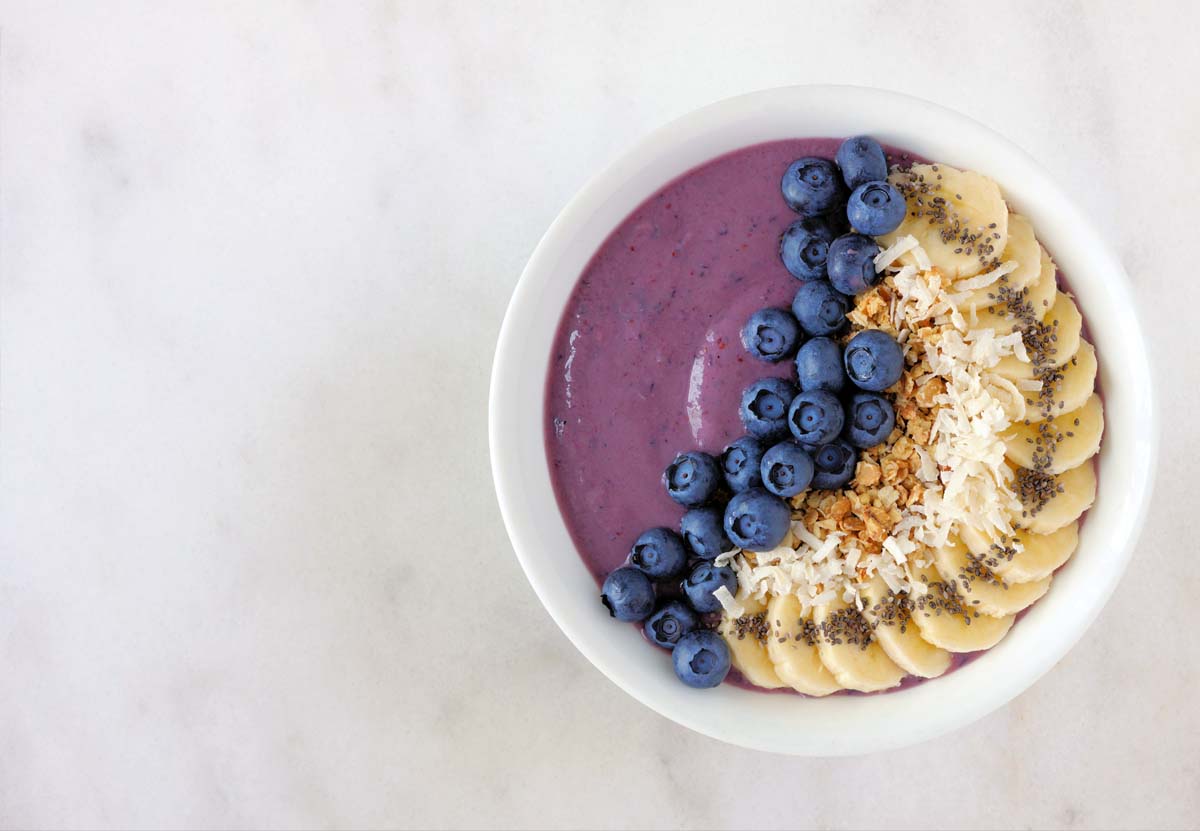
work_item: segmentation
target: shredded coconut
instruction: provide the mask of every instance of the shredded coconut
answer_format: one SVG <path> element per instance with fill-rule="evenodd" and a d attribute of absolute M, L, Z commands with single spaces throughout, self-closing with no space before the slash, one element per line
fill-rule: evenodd
<path fill-rule="evenodd" d="M 1020 265 L 1014 260 L 1010 260 L 986 272 L 970 278 L 957 281 L 954 285 L 955 292 L 973 292 L 991 285 L 1001 277 L 1015 271 Z"/>
<path fill-rule="evenodd" d="M 719 602 L 728 616 L 735 619 L 741 617 L 745 614 L 745 609 L 734 597 L 727 587 L 723 585 L 717 588 L 713 593 L 713 597 Z"/>
<path fill-rule="evenodd" d="M 877 273 L 882 272 L 907 252 L 917 248 L 919 244 L 918 240 L 912 235 L 907 235 L 898 239 L 887 248 L 876 255 L 873 262 Z"/>
<path fill-rule="evenodd" d="M 937 269 L 910 270 L 904 267 L 895 273 L 892 280 L 899 295 L 893 324 L 897 330 L 911 329 L 931 316 L 944 321 L 939 337 L 919 342 L 932 374 L 944 380 L 944 392 L 935 398 L 939 408 L 931 432 L 928 466 L 922 450 L 922 478 L 934 472 L 941 488 L 926 492 L 924 525 L 921 541 L 928 546 L 945 545 L 957 523 L 967 524 L 991 535 L 1012 535 L 1011 515 L 1019 515 L 1020 503 L 1012 488 L 1013 473 L 1004 462 L 1006 448 L 999 434 L 1024 415 L 1024 395 L 1015 384 L 991 372 L 1004 356 L 1015 355 L 1021 360 L 1025 350 L 1019 332 L 998 336 L 992 328 L 970 329 L 956 304 L 957 294 L 948 292 Z M 959 282 L 955 287 L 976 291 L 1016 268 L 1011 261 L 984 275 Z M 923 253 L 919 247 L 911 250 L 920 264 Z"/>
<path fill-rule="evenodd" d="M 913 251 L 917 264 L 918 269 L 922 271 L 930 271 L 932 264 L 927 254 L 922 247 L 917 246 Z"/>
<path fill-rule="evenodd" d="M 837 531 L 829 532 L 824 539 L 819 538 L 798 521 L 792 524 L 794 548 L 787 544 L 766 552 L 739 552 L 730 559 L 738 579 L 740 590 L 750 597 L 763 601 L 769 596 L 791 594 L 798 598 L 803 612 L 840 598 L 847 603 L 859 603 L 859 588 L 878 573 L 894 592 L 910 591 L 913 583 L 905 566 L 921 546 L 917 538 L 922 529 L 921 517 L 915 516 L 901 521 L 894 534 L 885 540 L 880 553 L 866 555 L 853 543 L 843 545 L 845 535 Z M 733 610 L 726 605 L 726 611 L 733 615 Z"/>

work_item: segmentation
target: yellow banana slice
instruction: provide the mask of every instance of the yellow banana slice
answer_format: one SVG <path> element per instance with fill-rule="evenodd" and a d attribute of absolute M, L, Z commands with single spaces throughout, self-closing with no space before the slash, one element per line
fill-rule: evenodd
<path fill-rule="evenodd" d="M 737 600 L 744 610 L 744 616 L 735 620 L 728 612 L 724 613 L 719 630 L 729 647 L 732 663 L 750 683 L 762 688 L 773 689 L 786 686 L 776 673 L 765 643 L 770 631 L 767 622 L 767 604 L 748 596 L 743 592 L 738 595 Z"/>
<path fill-rule="evenodd" d="M 1058 474 L 1080 465 L 1098 452 L 1103 431 L 1104 422 L 1102 405 L 1098 395 L 1092 394 L 1081 407 L 1045 422 L 1014 425 L 1001 435 L 1006 447 L 1006 455 L 1018 465 L 1052 474 Z"/>
<path fill-rule="evenodd" d="M 1026 608 L 1045 594 L 1051 582 L 1049 576 L 1033 582 L 1008 584 L 1000 581 L 983 562 L 970 556 L 965 545 L 956 539 L 934 550 L 935 565 L 944 582 L 954 587 L 966 607 L 975 609 L 985 615 L 997 618 L 1011 616 Z"/>
<path fill-rule="evenodd" d="M 911 603 L 906 595 L 897 596 L 892 593 L 883 579 L 877 573 L 860 591 L 864 604 L 863 614 L 872 627 L 876 639 L 884 651 L 901 669 L 910 674 L 926 678 L 938 677 L 949 668 L 952 657 L 950 653 L 931 644 L 922 638 L 918 629 L 911 618 Z"/>
<path fill-rule="evenodd" d="M 1046 250 L 1039 246 L 1040 256 L 1040 267 L 1038 277 L 1026 286 L 1026 295 L 1025 299 L 1032 309 L 1034 316 L 1043 321 L 1047 313 L 1053 304 L 1058 289 L 1057 278 L 1057 267 Z"/>
<path fill-rule="evenodd" d="M 1093 392 L 1098 366 L 1094 347 L 1085 340 L 1080 342 L 1076 354 L 1052 373 L 1040 373 L 1039 378 L 1045 386 L 1041 392 L 1026 392 L 1026 418 L 1033 422 L 1042 421 L 1049 417 L 1077 409 L 1084 404 Z"/>
<path fill-rule="evenodd" d="M 1048 326 L 1054 321 L 1053 330 L 1039 330 L 1026 334 L 1025 341 L 1032 362 L 1036 350 L 1042 353 L 1041 366 L 1058 367 L 1068 362 L 1078 351 L 1081 339 L 1082 317 L 1073 298 L 1059 291 L 1042 319 L 1042 323 Z M 1021 361 L 1014 356 L 1005 356 L 994 369 L 997 374 L 1015 381 L 1034 378 L 1036 374 L 1034 363 Z"/>
<path fill-rule="evenodd" d="M 1027 285 L 1020 306 L 1028 305 L 1028 311 L 1040 322 L 1049 314 L 1057 293 L 1057 269 L 1046 250 L 1039 247 L 1040 257 L 1039 274 Z M 984 324 L 991 322 L 998 331 L 1009 332 L 1015 327 L 1016 317 L 1004 302 L 997 298 L 992 305 L 980 306 L 975 315 L 980 322 L 972 324 L 972 328 L 984 328 Z M 1001 360 L 994 372 L 1015 381 L 1032 378 L 1034 373 L 1031 364 L 1010 356 Z M 1000 319 L 1012 322 L 1003 327 L 999 323 Z"/>
<path fill-rule="evenodd" d="M 1042 321 L 1044 325 L 1053 327 L 1053 337 L 1045 350 L 1046 363 L 1055 366 L 1062 366 L 1077 353 L 1081 340 L 1082 316 L 1073 298 L 1066 293 L 1058 292 L 1054 303 Z"/>
<path fill-rule="evenodd" d="M 1014 518 L 1014 523 L 1034 534 L 1049 534 L 1076 521 L 1095 501 L 1097 486 L 1094 461 L 1090 460 L 1057 475 L 1043 474 L 1024 468 L 1017 469 L 1015 490 L 1022 500 L 1024 509 L 1021 517 Z"/>
<path fill-rule="evenodd" d="M 813 620 L 823 630 L 817 645 L 821 660 L 840 685 L 847 688 L 867 692 L 885 690 L 898 685 L 905 676 L 905 671 L 892 661 L 872 636 L 870 627 L 860 612 L 840 599 L 814 609 Z"/>
<path fill-rule="evenodd" d="M 962 311 L 969 330 L 993 329 L 999 337 L 1011 333 L 1018 324 L 1017 318 L 1010 314 L 1005 305 L 1001 302 L 993 300 L 991 304 L 981 303 L 973 309 L 967 308 Z"/>
<path fill-rule="evenodd" d="M 1016 270 L 1006 276 L 1007 285 L 1018 291 L 1027 287 L 1040 276 L 1042 269 L 1042 249 L 1036 238 L 1031 222 L 1022 215 L 1010 212 L 1008 220 L 1008 234 L 1007 245 L 1000 259 L 1001 262 L 1015 261 L 1018 265 Z M 987 292 L 983 290 L 985 298 Z"/>
<path fill-rule="evenodd" d="M 819 634 L 812 628 L 811 619 L 802 618 L 800 602 L 793 594 L 773 596 L 767 608 L 767 617 L 770 629 L 766 647 L 776 675 L 784 685 L 809 696 L 825 696 L 843 688 L 821 661 L 816 644 Z"/>
<path fill-rule="evenodd" d="M 980 174 L 940 165 L 913 165 L 909 171 L 893 171 L 888 180 L 906 196 L 907 212 L 904 220 L 895 231 L 880 238 L 880 244 L 885 247 L 909 234 L 916 238 L 934 266 L 951 279 L 977 274 L 991 261 L 998 260 L 1007 246 L 1009 213 L 999 188 L 992 180 Z M 901 258 L 903 262 L 914 262 L 911 253 Z"/>
<path fill-rule="evenodd" d="M 970 297 L 958 304 L 971 329 L 991 328 L 999 334 L 1007 334 L 1017 326 L 1017 318 L 1010 313 L 1004 298 L 1010 293 L 1018 292 L 1038 281 L 1043 269 L 1043 251 L 1035 238 L 1031 224 L 1021 215 L 1010 213 L 1008 246 L 1001 258 L 1002 263 L 1017 262 L 1017 268 L 991 285 L 976 290 Z M 1039 307 L 1039 311 L 1047 311 L 1048 307 Z"/>
<path fill-rule="evenodd" d="M 913 577 L 927 584 L 929 591 L 925 596 L 916 599 L 916 607 L 911 615 L 924 639 L 930 643 L 948 651 L 957 653 L 987 650 L 1004 638 L 1014 622 L 1014 616 L 994 617 L 983 614 L 964 605 L 962 600 L 931 566 L 914 570 Z"/>
<path fill-rule="evenodd" d="M 1049 577 L 1071 557 L 1078 545 L 1078 522 L 1072 522 L 1049 534 L 1035 534 L 1025 530 L 1019 530 L 1009 539 L 994 541 L 976 529 L 964 526 L 960 531 L 962 540 L 972 555 L 983 560 L 985 565 L 1006 583 L 1017 584 L 1035 582 Z"/>

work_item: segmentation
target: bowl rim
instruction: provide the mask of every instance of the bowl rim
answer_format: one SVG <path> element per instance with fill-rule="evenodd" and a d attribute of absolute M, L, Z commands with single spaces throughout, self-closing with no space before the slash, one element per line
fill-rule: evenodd
<path fill-rule="evenodd" d="M 489 393 L 489 443 L 492 472 L 500 510 L 516 556 L 540 600 L 567 638 L 610 680 L 661 715 L 712 738 L 750 748 L 797 755 L 845 755 L 907 746 L 955 730 L 1001 707 L 1033 684 L 1073 647 L 1103 608 L 1128 564 L 1147 513 L 1157 462 L 1159 431 L 1149 353 L 1129 279 L 1112 249 L 1047 171 L 1015 144 L 979 122 L 942 106 L 904 94 L 868 87 L 831 85 L 804 85 L 771 88 L 724 99 L 679 117 L 640 139 L 589 181 L 565 205 L 535 248 L 511 296 L 496 346 Z M 601 240 L 654 189 L 707 158 L 640 188 L 630 184 L 680 146 L 696 150 L 708 133 L 805 111 L 804 106 L 827 106 L 844 118 L 879 122 L 882 113 L 947 129 L 953 136 L 913 148 L 911 139 L 898 141 L 884 129 L 846 130 L 841 135 L 863 132 L 942 161 L 934 145 L 972 140 L 986 147 L 974 155 L 993 155 L 1008 174 L 984 168 L 1010 193 L 1009 176 L 1020 175 L 1020 191 L 1039 193 L 1035 203 L 1020 206 L 1038 224 L 1038 216 L 1054 217 L 1055 233 L 1038 238 L 1074 236 L 1069 245 L 1049 244 L 1056 255 L 1088 263 L 1085 322 L 1093 305 L 1100 305 L 1122 320 L 1121 388 L 1111 403 L 1140 428 L 1135 436 L 1120 436 L 1122 479 L 1127 497 L 1115 503 L 1125 513 L 1104 520 L 1108 553 L 1097 554 L 1100 573 L 1087 577 L 1085 602 L 1070 605 L 1070 616 L 1036 641 L 1036 647 L 1011 674 L 1012 654 L 1000 662 L 1001 648 L 1030 622 L 1025 620 L 1005 640 L 967 667 L 946 677 L 883 696 L 846 696 L 805 700 L 722 687 L 706 692 L 668 688 L 655 673 L 632 667 L 592 633 L 592 614 L 577 609 L 579 597 L 563 593 L 571 567 L 546 556 L 546 535 L 539 522 L 566 527 L 553 500 L 553 519 L 522 503 L 550 477 L 542 450 L 541 473 L 522 468 L 516 435 L 521 432 L 526 449 L 530 425 L 522 422 L 532 394 L 538 402 L 537 434 L 543 431 L 544 378 L 550 351 L 547 345 L 531 383 L 528 369 L 532 309 L 551 280 L 568 280 L 568 296 L 583 269 L 564 275 L 554 271 L 566 245 L 596 214 L 629 204 L 616 221 L 598 230 Z M 780 718 L 779 706 L 744 706 L 742 698 L 803 700 L 823 718 L 806 717 L 772 732 L 753 709 Z M 962 683 L 961 676 L 978 663 L 992 668 L 991 686 Z M 1106 433 L 1102 453 L 1113 444 L 1107 422 L 1113 378 L 1105 379 Z M 932 717 L 923 709 L 910 719 L 900 718 L 915 704 L 943 703 Z M 1101 492 L 1082 533 L 1110 487 L 1101 464 Z M 1078 297 L 1081 268 L 1064 269 Z M 1103 378 L 1110 356 L 1097 344 Z M 804 130 L 802 117 L 793 138 L 822 134 Z M 875 730 L 860 729 L 867 710 Z M 757 143 L 749 140 L 707 157 Z M 629 635 L 600 635 L 618 642 L 637 635 Z M 572 544 L 569 548 L 579 569 L 584 567 Z M 586 264 L 596 246 L 581 255 Z M 1029 610 L 1031 619 L 1046 599 Z M 879 718 L 895 720 L 884 729 Z"/>

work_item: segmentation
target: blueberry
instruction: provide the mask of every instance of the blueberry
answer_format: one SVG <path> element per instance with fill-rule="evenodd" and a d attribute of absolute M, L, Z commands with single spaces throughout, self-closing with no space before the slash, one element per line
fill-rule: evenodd
<path fill-rule="evenodd" d="M 814 157 L 804 157 L 791 163 L 784 173 L 781 184 L 783 197 L 790 208 L 805 217 L 820 215 L 841 208 L 845 201 L 846 189 L 836 167 L 831 160 Z"/>
<path fill-rule="evenodd" d="M 842 355 L 842 348 L 837 342 L 827 337 L 817 337 L 808 341 L 799 349 L 795 361 L 798 380 L 801 390 L 827 390 L 833 392 L 840 392 L 846 384 L 846 378 Z"/>
<path fill-rule="evenodd" d="M 838 234 L 828 218 L 813 216 L 794 221 L 780 237 L 780 255 L 785 268 L 796 278 L 802 280 L 823 279 L 826 275 L 826 264 L 829 245 Z"/>
<path fill-rule="evenodd" d="M 858 450 L 843 440 L 839 439 L 815 449 L 813 455 L 816 472 L 813 479 L 812 488 L 822 490 L 838 489 L 845 486 L 854 478 L 858 459 Z"/>
<path fill-rule="evenodd" d="M 895 414 L 892 404 L 881 395 L 871 392 L 859 392 L 852 396 L 847 407 L 848 421 L 845 434 L 846 440 L 851 444 L 864 450 L 884 443 L 895 426 Z"/>
<path fill-rule="evenodd" d="M 722 609 L 720 602 L 713 596 L 713 592 L 724 585 L 732 594 L 736 594 L 738 586 L 737 579 L 732 569 L 728 566 L 717 566 L 704 561 L 695 566 L 684 581 L 681 588 L 688 602 L 695 611 L 702 613 L 716 612 Z"/>
<path fill-rule="evenodd" d="M 738 439 L 725 448 L 720 460 L 726 483 L 733 492 L 741 492 L 750 487 L 761 485 L 759 469 L 764 448 L 756 438 L 748 435 Z"/>
<path fill-rule="evenodd" d="M 794 354 L 800 342 L 800 328 L 796 320 L 788 310 L 777 308 L 764 308 L 755 312 L 743 327 L 741 335 L 743 344 L 749 353 L 755 357 L 768 362 L 777 362 L 790 357 Z"/>
<path fill-rule="evenodd" d="M 814 465 L 811 457 L 797 441 L 787 440 L 771 447 L 764 455 L 761 464 L 761 473 L 765 488 L 776 495 L 784 498 L 795 496 L 808 488 L 814 474 Z"/>
<path fill-rule="evenodd" d="M 768 551 L 778 546 L 790 531 L 791 509 L 784 500 L 760 488 L 752 488 L 733 496 L 727 506 L 724 521 L 725 530 L 731 541 L 740 548 L 753 551 Z"/>
<path fill-rule="evenodd" d="M 841 433 L 844 425 L 844 410 L 841 401 L 831 392 L 824 390 L 811 390 L 799 394 L 793 400 L 788 412 L 788 424 L 792 434 L 798 441 L 811 446 L 822 445 L 831 441 Z"/>
<path fill-rule="evenodd" d="M 627 566 L 616 569 L 608 575 L 602 586 L 601 601 L 609 611 L 611 616 L 623 621 L 639 621 L 645 619 L 653 610 L 655 599 L 655 591 L 649 577 L 637 568 Z"/>
<path fill-rule="evenodd" d="M 874 258 L 881 250 L 872 238 L 859 234 L 845 234 L 834 240 L 830 247 L 828 262 L 829 280 L 833 287 L 844 294 L 851 295 L 862 293 L 878 283 L 882 275 L 875 273 Z"/>
<path fill-rule="evenodd" d="M 866 391 L 881 392 L 894 384 L 900 379 L 904 365 L 903 355 L 900 346 L 893 337 L 879 330 L 865 330 L 856 334 L 846 345 L 843 359 L 848 378 L 856 386 Z"/>
<path fill-rule="evenodd" d="M 699 621 L 695 613 L 680 601 L 667 601 L 647 619 L 644 625 L 644 633 L 654 644 L 669 650 L 674 648 L 677 642 L 685 635 L 699 627 Z"/>
<path fill-rule="evenodd" d="M 857 231 L 870 236 L 877 236 L 889 233 L 897 229 L 904 219 L 906 212 L 905 200 L 898 190 L 886 181 L 874 181 L 858 186 L 851 195 L 847 205 L 847 215 L 850 222 Z"/>
<path fill-rule="evenodd" d="M 749 385 L 743 392 L 741 403 L 740 415 L 747 432 L 760 439 L 773 439 L 785 437 L 788 431 L 787 422 L 787 411 L 797 391 L 794 384 L 782 378 L 763 378 Z"/>
<path fill-rule="evenodd" d="M 679 577 L 686 568 L 688 556 L 683 539 L 673 531 L 667 528 L 660 527 L 650 529 L 642 533 L 635 542 L 630 552 L 629 559 L 632 565 L 641 570 L 654 580 L 667 580 Z"/>
<path fill-rule="evenodd" d="M 792 311 L 804 332 L 811 336 L 821 336 L 839 333 L 845 326 L 847 321 L 845 316 L 852 306 L 852 299 L 837 291 L 828 281 L 821 280 L 806 283 L 800 287 L 793 301 Z"/>
<path fill-rule="evenodd" d="M 851 190 L 867 182 L 886 179 L 888 171 L 885 153 L 877 141 L 867 136 L 855 136 L 844 141 L 837 152 L 836 160 L 846 184 Z"/>
<path fill-rule="evenodd" d="M 707 502 L 717 493 L 721 480 L 720 467 L 711 455 L 698 451 L 691 451 L 676 456 L 672 463 L 664 470 L 663 481 L 671 498 L 678 503 L 686 507 L 698 506 Z"/>
<path fill-rule="evenodd" d="M 690 509 L 681 519 L 680 528 L 687 545 L 696 557 L 706 560 L 712 560 L 722 553 L 730 550 L 734 547 L 725 534 L 723 526 L 723 509 L 711 506 Z"/>
<path fill-rule="evenodd" d="M 715 687 L 722 683 L 730 670 L 730 653 L 727 645 L 720 635 L 710 630 L 695 630 L 681 637 L 673 650 L 672 659 L 676 675 L 682 682 L 690 687 L 703 689 Z"/>

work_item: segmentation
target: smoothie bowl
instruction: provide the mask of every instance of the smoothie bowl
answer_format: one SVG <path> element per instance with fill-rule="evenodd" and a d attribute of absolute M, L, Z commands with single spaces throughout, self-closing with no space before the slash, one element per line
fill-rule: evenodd
<path fill-rule="evenodd" d="M 1064 655 L 1099 611 L 1125 567 L 1148 499 L 1156 442 L 1148 363 L 1126 278 L 1104 243 L 1039 167 L 1003 139 L 959 115 L 904 96 L 858 88 L 796 87 L 751 94 L 701 110 L 650 136 L 581 191 L 542 239 L 514 293 L 497 350 L 489 409 L 493 472 L 509 535 L 532 585 L 561 628 L 597 667 L 639 700 L 689 728 L 747 747 L 810 755 L 853 753 L 908 744 L 971 722 L 1020 693 Z"/>

